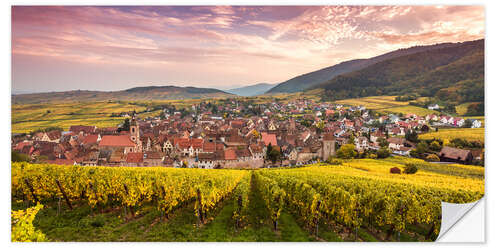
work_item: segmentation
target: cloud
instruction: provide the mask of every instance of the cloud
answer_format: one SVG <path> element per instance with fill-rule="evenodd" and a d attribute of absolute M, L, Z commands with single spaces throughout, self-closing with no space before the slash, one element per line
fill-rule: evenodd
<path fill-rule="evenodd" d="M 14 6 L 12 10 L 12 54 L 17 66 L 30 58 L 47 58 L 51 60 L 64 61 L 67 67 L 79 67 L 82 63 L 126 68 L 131 66 L 141 68 L 146 76 L 149 72 L 160 72 L 175 69 L 179 72 L 191 72 L 193 68 L 200 72 L 200 76 L 191 76 L 190 80 L 200 77 L 198 82 L 207 81 L 221 83 L 232 81 L 248 82 L 255 81 L 276 82 L 351 59 L 372 57 L 398 48 L 444 42 L 456 42 L 484 38 L 484 7 L 480 6 L 220 6 L 110 7 Z M 185 79 L 174 72 L 168 71 L 170 76 Z M 16 76 L 12 81 L 16 85 Z"/>

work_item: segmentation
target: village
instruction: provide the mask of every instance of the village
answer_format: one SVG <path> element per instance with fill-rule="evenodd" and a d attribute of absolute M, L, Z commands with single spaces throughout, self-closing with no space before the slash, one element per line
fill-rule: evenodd
<path fill-rule="evenodd" d="M 353 145 L 356 154 L 371 158 L 383 149 L 393 155 L 413 157 L 412 151 L 418 151 L 416 141 L 408 140 L 408 136 L 429 132 L 432 127 L 481 127 L 481 121 L 434 114 L 420 117 L 414 114 L 393 114 L 381 115 L 362 106 L 347 106 L 329 103 L 317 103 L 313 100 L 301 99 L 290 101 L 276 101 L 260 104 L 234 99 L 228 99 L 219 106 L 209 102 L 202 102 L 182 111 L 164 109 L 160 116 L 139 119 L 135 113 L 123 114 L 125 122 L 116 127 L 102 127 L 75 125 L 70 127 L 68 131 L 54 130 L 25 134 L 12 134 L 12 151 L 25 155 L 33 162 L 67 165 L 148 167 L 153 166 L 215 169 L 224 168 L 251 168 L 297 166 L 330 160 L 343 145 Z M 471 150 L 442 146 L 435 161 L 454 162 L 469 164 L 481 157 L 478 153 Z"/>

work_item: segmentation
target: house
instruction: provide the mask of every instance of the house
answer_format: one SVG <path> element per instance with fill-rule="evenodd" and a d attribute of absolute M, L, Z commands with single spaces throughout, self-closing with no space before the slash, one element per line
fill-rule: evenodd
<path fill-rule="evenodd" d="M 362 136 L 358 137 L 357 136 L 354 140 L 355 146 L 356 146 L 356 150 L 360 151 L 364 151 L 364 150 L 368 149 L 368 139 L 366 137 Z"/>
<path fill-rule="evenodd" d="M 472 125 L 471 128 L 480 128 L 482 124 L 481 121 L 475 119 L 472 121 Z"/>
<path fill-rule="evenodd" d="M 151 166 L 153 167 L 158 166 L 162 166 L 162 164 L 163 156 L 158 152 L 148 151 L 143 154 L 143 166 Z"/>
<path fill-rule="evenodd" d="M 389 143 L 388 148 L 392 150 L 400 150 L 402 146 L 403 148 L 404 146 L 405 139 L 396 137 L 391 137 L 386 141 Z"/>
<path fill-rule="evenodd" d="M 103 136 L 99 143 L 99 149 L 105 149 L 120 150 L 126 153 L 134 152 L 138 152 L 138 148 L 136 147 L 137 145 L 132 141 L 128 135 L 107 135 Z"/>
<path fill-rule="evenodd" d="M 410 150 L 411 152 L 412 148 L 403 146 L 398 149 L 393 150 L 393 153 L 396 154 L 403 156 L 409 156 L 410 154 Z"/>
<path fill-rule="evenodd" d="M 438 104 L 432 104 L 427 107 L 429 110 L 439 110 L 440 108 Z"/>
<path fill-rule="evenodd" d="M 61 131 L 57 130 L 53 130 L 48 132 L 43 133 L 43 134 L 40 140 L 42 141 L 51 142 L 59 143 L 61 136 Z"/>
<path fill-rule="evenodd" d="M 76 126 L 70 126 L 69 131 L 74 133 L 75 134 L 80 134 L 80 133 L 84 135 L 92 133 L 94 133 L 96 129 L 96 126 L 86 126 L 78 125 Z"/>
<path fill-rule="evenodd" d="M 472 162 L 473 158 L 473 156 L 470 150 L 461 149 L 445 146 L 440 150 L 439 156 L 441 161 L 450 162 L 455 162 L 464 164 L 468 164 Z"/>
<path fill-rule="evenodd" d="M 202 152 L 204 153 L 199 153 L 197 159 L 198 168 L 208 169 L 212 169 L 216 166 L 215 165 L 216 156 L 214 152 Z"/>
<path fill-rule="evenodd" d="M 277 143 L 276 135 L 275 134 L 271 134 L 264 132 L 262 132 L 261 135 L 262 138 L 261 139 L 263 143 L 267 146 L 267 145 L 271 144 L 271 146 L 275 146 L 279 145 Z"/>
<path fill-rule="evenodd" d="M 143 166 L 143 154 L 140 152 L 131 152 L 126 155 L 126 159 L 125 162 L 122 163 L 122 166 L 126 166 L 133 167 Z"/>

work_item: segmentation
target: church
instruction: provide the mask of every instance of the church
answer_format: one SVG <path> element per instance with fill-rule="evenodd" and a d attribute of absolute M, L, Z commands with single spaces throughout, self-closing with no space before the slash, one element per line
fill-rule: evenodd
<path fill-rule="evenodd" d="M 138 152 L 142 152 L 142 143 L 140 139 L 140 129 L 134 117 L 130 124 L 130 130 L 126 133 L 119 135 L 106 135 L 102 136 L 102 138 L 99 143 L 99 150 L 122 151 L 125 155 L 132 152 L 136 153 Z"/>

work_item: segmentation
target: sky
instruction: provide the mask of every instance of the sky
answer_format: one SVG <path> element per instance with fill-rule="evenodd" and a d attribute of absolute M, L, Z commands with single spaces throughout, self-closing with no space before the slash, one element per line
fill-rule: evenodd
<path fill-rule="evenodd" d="M 484 7 L 480 6 L 132 6 L 12 6 L 12 93 L 77 90 L 121 90 L 137 86 L 168 85 L 206 87 L 226 89 L 259 83 L 279 83 L 299 75 L 337 64 L 347 60 L 373 57 L 396 49 L 447 42 L 459 42 L 485 38 Z"/>

